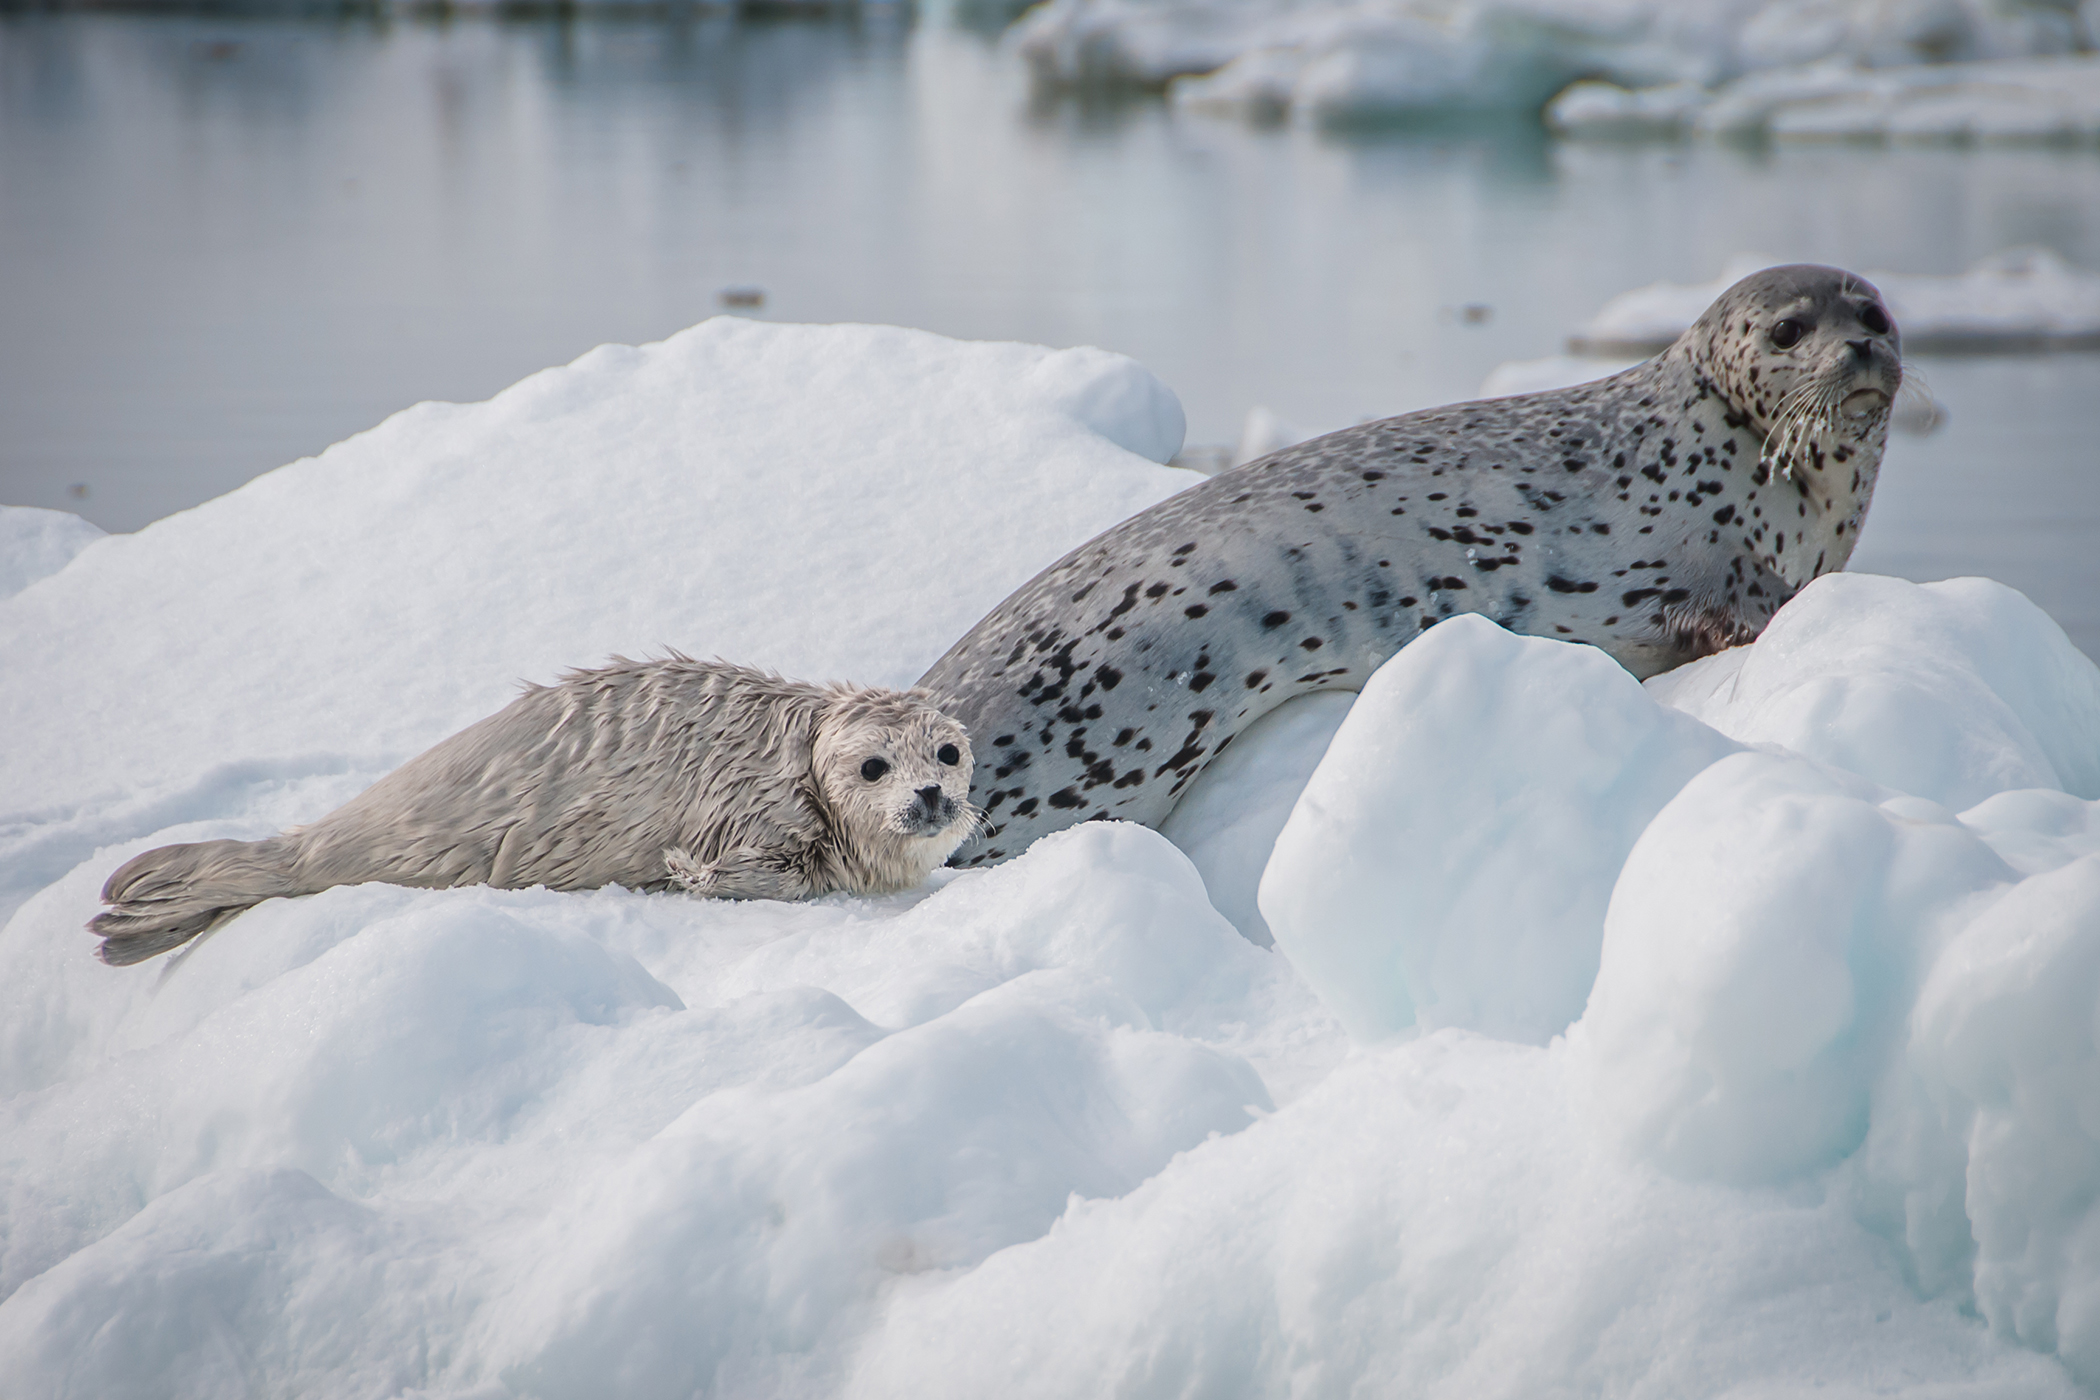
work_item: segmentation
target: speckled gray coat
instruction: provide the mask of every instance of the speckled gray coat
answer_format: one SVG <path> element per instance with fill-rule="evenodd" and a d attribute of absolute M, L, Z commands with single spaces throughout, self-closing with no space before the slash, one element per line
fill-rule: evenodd
<path fill-rule="evenodd" d="M 950 863 L 978 864 L 1014 855 L 1036 837 L 1084 819 L 1115 817 L 1157 826 L 1209 760 L 1251 721 L 1299 693 L 1361 687 L 1375 668 L 1439 619 L 1478 612 L 1515 631 L 1598 645 L 1642 678 L 1756 635 L 1794 591 L 1849 558 L 1873 485 L 1901 372 L 1896 335 L 1871 285 L 1835 269 L 1797 265 L 1764 272 L 1729 289 L 1667 353 L 1615 377 L 1563 391 L 1470 403 L 1387 419 L 1328 435 L 1221 474 L 1118 525 L 1053 564 L 982 620 L 919 681 L 969 728 L 981 759 L 972 795 L 987 825 Z"/>

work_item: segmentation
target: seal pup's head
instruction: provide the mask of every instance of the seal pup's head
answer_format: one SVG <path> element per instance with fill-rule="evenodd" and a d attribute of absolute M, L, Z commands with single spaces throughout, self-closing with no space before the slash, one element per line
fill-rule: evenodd
<path fill-rule="evenodd" d="M 819 720 L 813 752 L 814 775 L 819 790 L 853 856 L 870 869 L 882 887 L 908 888 L 939 866 L 974 831 L 982 813 L 968 802 L 974 757 L 963 726 L 942 712 L 927 692 L 857 689 L 837 690 Z"/>
<path fill-rule="evenodd" d="M 1700 369 L 1766 438 L 1762 464 L 1768 472 L 1792 477 L 1799 470 L 1822 471 L 1827 457 L 1842 461 L 1860 451 L 1877 457 L 1888 430 L 1891 407 L 1902 382 L 1899 334 L 1876 287 L 1853 274 L 1821 265 L 1801 264 L 1770 268 L 1737 282 L 1711 305 L 1681 340 Z"/>

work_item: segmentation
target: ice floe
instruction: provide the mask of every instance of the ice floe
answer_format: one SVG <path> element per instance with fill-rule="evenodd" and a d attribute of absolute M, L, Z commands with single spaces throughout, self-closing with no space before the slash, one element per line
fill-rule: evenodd
<path fill-rule="evenodd" d="M 1759 642 L 1639 685 L 1598 652 L 1457 617 L 1384 666 L 1361 697 L 1309 696 L 1253 727 L 1197 781 L 1164 834 L 1099 822 L 899 897 L 735 904 L 629 892 L 352 887 L 257 906 L 161 964 L 106 969 L 81 927 L 109 870 L 154 843 L 260 833 L 323 813 L 409 753 L 563 666 L 671 645 L 823 676 L 906 683 L 1000 595 L 1094 530 L 1184 486 L 1174 396 L 1130 360 L 865 327 L 762 326 L 722 319 L 652 347 L 608 347 L 476 405 L 428 405 L 136 536 L 105 539 L 0 606 L 0 1377 L 30 1396 L 588 1397 L 1400 1393 L 1441 1396 L 1764 1394 L 2073 1397 L 2100 1377 L 2100 674 L 2031 603 L 1997 584 L 1828 577 L 1791 602 Z"/>
<path fill-rule="evenodd" d="M 2100 348 L 2100 275 L 2078 268 L 2046 248 L 2026 246 L 1987 257 L 1963 273 L 1943 275 L 1866 270 L 1860 274 L 1881 291 L 1899 327 L 1905 353 L 1948 354 Z M 1780 260 L 1745 254 L 1730 260 L 1717 279 L 1701 284 L 1654 283 L 1615 296 L 1569 338 L 1569 349 L 1580 356 L 1605 357 L 1645 356 L 1669 346 L 1729 285 Z"/>

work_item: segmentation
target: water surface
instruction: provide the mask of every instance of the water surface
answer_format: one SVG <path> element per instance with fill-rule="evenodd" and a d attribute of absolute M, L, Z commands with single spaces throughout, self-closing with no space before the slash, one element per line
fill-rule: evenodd
<path fill-rule="evenodd" d="M 656 340 L 719 310 L 723 288 L 762 287 L 768 319 L 889 321 L 966 337 L 1105 346 L 1139 357 L 1182 395 L 1194 443 L 1231 443 L 1255 404 L 1312 428 L 1469 397 L 1496 362 L 1548 354 L 1610 294 L 1656 279 L 1705 280 L 1736 252 L 1913 272 L 1952 272 L 2012 244 L 2039 243 L 2100 269 L 2100 158 L 2085 150 L 1602 148 L 1550 144 L 1531 125 L 1329 133 L 1178 116 L 1157 100 L 1093 103 L 1032 97 L 1020 68 L 986 34 L 908 18 L 424 23 L 233 20 L 71 13 L 0 16 L 0 502 L 72 508 L 110 529 L 136 529 L 429 398 L 476 399 L 603 342 Z M 2100 654 L 2100 355 L 1918 363 L 1952 417 L 1939 435 L 1895 443 L 1856 565 L 1921 578 L 1984 572 L 2021 587 Z"/>

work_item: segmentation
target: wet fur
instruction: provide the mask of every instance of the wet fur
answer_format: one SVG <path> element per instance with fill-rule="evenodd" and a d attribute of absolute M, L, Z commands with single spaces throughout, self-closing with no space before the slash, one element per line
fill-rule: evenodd
<path fill-rule="evenodd" d="M 837 890 L 867 893 L 906 889 L 922 881 L 973 828 L 977 815 L 964 798 L 972 769 L 967 735 L 922 692 L 804 684 L 740 666 L 675 657 L 572 672 L 554 686 L 533 686 L 511 705 L 419 755 L 340 808 L 311 824 L 254 843 L 225 840 L 163 847 L 143 853 L 112 874 L 101 895 L 110 906 L 87 926 L 105 938 L 98 955 L 113 966 L 133 963 L 180 945 L 218 921 L 262 900 L 373 880 L 428 889 L 480 883 L 500 887 L 680 889 L 703 896 L 797 899 Z M 878 782 L 863 779 L 860 766 L 872 756 L 891 765 Z M 943 766 L 936 751 L 952 742 L 961 761 Z"/>
<path fill-rule="evenodd" d="M 1221 474 L 1142 512 L 1068 554 L 1003 602 L 921 678 L 973 732 L 984 755 L 972 796 L 987 812 L 983 834 L 958 851 L 955 864 L 980 864 L 1014 855 L 1039 836 L 1086 819 L 1115 817 L 1157 826 L 1209 761 L 1253 720 L 1301 693 L 1360 689 L 1375 668 L 1440 619 L 1478 612 L 1515 631 L 1597 645 L 1642 678 L 1757 636 L 1774 612 L 1815 575 L 1844 567 L 1870 499 L 1888 429 L 1888 408 L 1850 419 L 1835 409 L 1853 389 L 1872 386 L 1892 401 L 1902 381 L 1897 336 L 1864 328 L 1876 289 L 1842 270 L 1803 265 L 1764 271 L 1733 286 L 1665 353 L 1622 374 L 1570 389 L 1431 409 L 1332 433 Z M 1770 332 L 1789 316 L 1813 324 L 1796 346 L 1779 347 Z"/>

